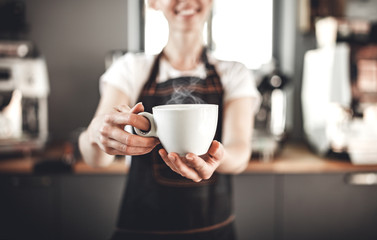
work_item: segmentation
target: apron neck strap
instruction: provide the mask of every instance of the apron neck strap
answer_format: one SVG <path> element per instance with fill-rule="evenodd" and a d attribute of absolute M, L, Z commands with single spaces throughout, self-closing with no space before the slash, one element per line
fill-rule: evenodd
<path fill-rule="evenodd" d="M 207 51 L 207 47 L 205 46 L 203 46 L 202 51 L 200 55 L 200 61 L 201 61 L 205 64 L 206 68 L 209 64 L 210 65 L 208 60 Z M 156 65 L 156 62 L 159 62 L 161 58 L 164 54 L 164 53 L 163 49 L 157 56 L 155 60 L 155 64 L 153 65 Z M 158 63 L 157 66 L 158 68 Z"/>
<path fill-rule="evenodd" d="M 152 67 L 150 76 L 149 77 L 149 81 L 147 82 L 154 82 L 157 77 L 159 70 L 159 64 L 160 60 L 163 55 L 163 49 L 157 56 L 154 62 Z M 209 63 L 207 53 L 207 48 L 204 46 L 201 53 L 200 60 L 204 63 L 207 70 L 212 70 L 213 68 L 213 66 Z"/>

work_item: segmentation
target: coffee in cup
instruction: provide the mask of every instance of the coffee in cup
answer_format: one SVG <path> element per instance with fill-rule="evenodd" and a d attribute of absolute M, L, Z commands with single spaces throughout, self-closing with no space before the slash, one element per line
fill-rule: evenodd
<path fill-rule="evenodd" d="M 138 113 L 150 121 L 151 126 L 149 132 L 144 132 L 134 127 L 136 134 L 146 137 L 158 137 L 162 145 L 168 153 L 174 152 L 182 156 L 186 155 L 188 153 L 193 153 L 197 155 L 203 155 L 207 152 L 214 138 L 216 132 L 218 117 L 218 105 L 210 104 L 174 104 L 170 105 L 162 105 L 153 107 L 152 110 L 153 114 L 146 112 Z"/>

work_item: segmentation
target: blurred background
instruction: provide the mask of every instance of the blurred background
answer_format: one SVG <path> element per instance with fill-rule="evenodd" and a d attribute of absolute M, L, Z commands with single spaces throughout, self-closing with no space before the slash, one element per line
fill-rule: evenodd
<path fill-rule="evenodd" d="M 262 0 L 215 0 L 214 9 L 203 33 L 209 47 L 218 58 L 242 61 L 254 75 L 263 98 L 261 108 L 256 116 L 253 143 L 253 159 L 256 165 L 236 179 L 236 201 L 242 220 L 238 230 L 242 240 L 253 236 L 259 239 L 376 239 L 377 235 L 370 224 L 377 220 L 376 169 L 377 153 L 375 149 L 377 113 L 377 0 Z M 88 169 L 80 164 L 77 148 L 77 136 L 90 122 L 99 100 L 99 78 L 116 59 L 126 52 L 139 52 L 158 53 L 166 40 L 167 32 L 166 23 L 160 13 L 146 8 L 143 0 L 80 0 L 76 1 L 38 0 L 0 0 L 0 159 L 1 180 L 0 209 L 1 221 L 10 229 L 3 238 L 0 231 L 0 239 L 12 239 L 12 232 L 19 223 L 36 222 L 35 230 L 40 228 L 40 222 L 50 229 L 44 233 L 28 229 L 40 239 L 93 239 L 107 236 L 115 222 L 118 203 L 123 189 L 125 169 L 116 166 L 104 172 Z M 89 233 L 83 228 L 102 225 L 105 219 L 104 231 Z M 356 203 L 363 205 L 345 216 L 337 215 Z M 349 187 L 361 182 L 373 187 L 359 189 L 349 192 Z M 308 165 L 291 165 L 291 159 L 308 160 Z M 51 146 L 59 149 L 53 157 L 45 157 Z M 300 221 L 309 221 L 302 231 L 294 226 Z M 328 157 L 341 165 L 323 166 Z M 299 211 L 290 210 L 307 202 L 313 202 Z M 300 193 L 306 190 L 308 185 L 315 189 L 304 197 Z M 86 209 L 83 219 L 77 218 L 78 209 Z M 35 167 L 35 163 L 46 162 L 60 163 Z M 335 225 L 341 220 L 340 226 L 351 231 L 343 233 Z M 289 165 L 276 165 L 280 157 L 283 162 L 288 161 Z M 85 208 L 78 196 L 90 203 Z M 332 199 L 323 197 L 332 194 L 341 194 Z M 336 211 L 330 217 L 325 214 L 330 209 Z M 323 205 L 316 205 L 315 198 L 323 201 Z M 108 189 L 104 196 L 97 189 Z M 319 231 L 304 231 L 311 226 Z M 353 203 L 351 199 L 358 196 L 362 198 Z M 50 173 L 72 173 L 77 174 L 55 175 Z M 364 173 L 370 175 L 348 175 L 351 173 Z M 26 216 L 27 221 L 21 221 L 18 216 Z M 107 197 L 114 196 L 113 202 L 109 203 Z M 84 197 L 82 189 L 90 189 Z M 35 176 L 36 169 L 44 174 Z M 353 214 L 357 220 L 347 219 Z M 305 148 L 305 154 L 297 156 Z M 250 220 L 256 214 L 259 219 Z M 307 206 L 308 214 L 302 213 Z M 25 163 L 25 157 L 32 162 Z"/>
<path fill-rule="evenodd" d="M 164 41 L 165 34 L 156 34 L 156 32 L 166 31 L 164 24 L 153 10 L 144 11 L 144 1 L 120 1 L 113 0 L 109 2 L 95 1 L 62 2 L 37 0 L 11 1 L 2 0 L 1 41 L 25 41 L 31 45 L 46 62 L 50 92 L 48 96 L 48 119 L 49 139 L 67 139 L 72 131 L 87 126 L 94 112 L 99 99 L 99 78 L 105 70 L 105 60 L 111 52 L 116 50 L 157 52 Z M 209 39 L 208 43 L 218 56 L 227 59 L 234 59 L 244 62 L 251 70 L 256 71 L 259 83 L 261 79 L 257 72 L 269 73 L 275 68 L 288 78 L 293 92 L 288 104 L 287 125 L 292 140 L 300 140 L 304 138 L 301 115 L 301 88 L 304 56 L 307 51 L 317 47 L 314 26 L 315 19 L 327 16 L 368 21 L 373 23 L 376 19 L 376 1 L 345 0 L 328 3 L 320 1 L 301 1 L 287 0 L 275 2 L 271 0 L 261 3 L 241 1 L 232 4 L 219 0 L 212 16 L 210 31 L 206 33 Z M 238 29 L 228 31 L 238 25 Z M 271 67 L 271 61 L 275 66 Z"/>

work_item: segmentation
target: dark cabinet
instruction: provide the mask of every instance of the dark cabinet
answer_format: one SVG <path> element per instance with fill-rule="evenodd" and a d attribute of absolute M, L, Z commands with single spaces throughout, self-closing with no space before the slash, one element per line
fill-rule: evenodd
<path fill-rule="evenodd" d="M 29 175 L 24 175 L 0 176 L 0 239 L 24 239 L 53 240 L 51 239 L 63 240 L 67 239 L 74 240 L 90 239 L 95 240 L 109 239 L 113 230 L 116 226 L 117 214 L 126 178 L 124 175 L 71 175 L 66 175 L 39 176 Z"/>
<path fill-rule="evenodd" d="M 239 240 L 260 239 L 267 240 L 274 239 L 275 227 L 275 216 L 276 212 L 275 207 L 275 176 L 272 174 L 243 174 L 234 177 L 234 199 L 235 203 L 236 225 L 237 234 Z"/>
<path fill-rule="evenodd" d="M 66 239 L 75 240 L 87 239 L 96 240 L 110 239 L 112 233 L 116 226 L 117 215 L 125 184 L 126 176 L 122 175 L 75 175 L 71 176 L 67 175 L 60 178 L 60 204 L 59 211 L 60 233 L 59 235 L 62 240 Z"/>
<path fill-rule="evenodd" d="M 266 240 L 325 239 L 359 239 L 364 240 L 377 239 L 377 231 L 375 227 L 377 220 L 377 185 L 359 185 L 351 184 L 349 180 L 354 173 L 308 174 L 267 174 L 245 173 L 234 177 L 234 202 L 236 218 L 236 229 L 239 240 L 260 239 Z M 109 239 L 116 224 L 119 207 L 126 181 L 127 176 L 120 174 L 66 174 L 46 176 L 22 175 L 0 175 L 0 239 L 74 239 Z M 377 173 L 368 179 L 367 183 L 371 183 L 372 178 L 377 182 Z"/>
<path fill-rule="evenodd" d="M 7 176 L 0 176 L 0 239 L 54 239 L 56 227 L 57 212 L 55 207 L 57 202 L 56 188 L 57 184 L 56 178 L 48 176 L 31 176 L 27 175 Z"/>
<path fill-rule="evenodd" d="M 282 198 L 279 204 L 282 210 L 279 221 L 281 225 L 281 239 L 293 240 L 298 239 L 341 239 L 345 240 L 350 239 L 368 240 L 377 239 L 377 231 L 376 227 L 377 219 L 377 185 L 355 185 L 348 182 L 349 176 L 356 173 L 335 173 L 333 174 L 316 174 L 294 175 L 285 175 L 281 176 Z"/>

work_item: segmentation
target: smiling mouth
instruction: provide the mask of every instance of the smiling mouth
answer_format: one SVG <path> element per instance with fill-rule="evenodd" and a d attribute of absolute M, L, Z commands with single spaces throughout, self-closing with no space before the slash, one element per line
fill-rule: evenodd
<path fill-rule="evenodd" d="M 176 13 L 177 15 L 186 16 L 193 15 L 198 11 L 196 11 L 193 9 L 186 9 L 188 10 L 177 11 Z"/>
<path fill-rule="evenodd" d="M 190 16 L 195 14 L 199 12 L 200 10 L 199 8 L 195 9 L 196 8 L 187 8 L 185 9 L 180 10 L 178 9 L 175 10 L 175 14 L 181 16 Z"/>

